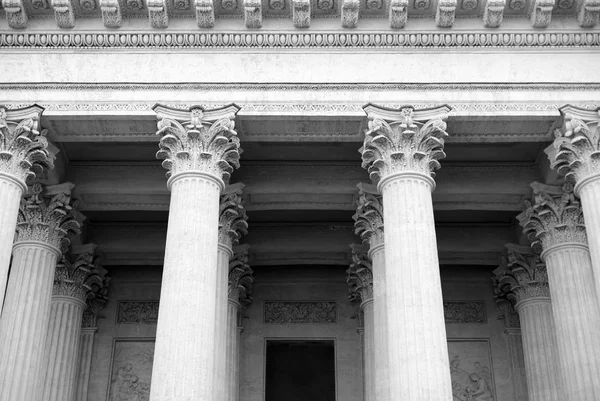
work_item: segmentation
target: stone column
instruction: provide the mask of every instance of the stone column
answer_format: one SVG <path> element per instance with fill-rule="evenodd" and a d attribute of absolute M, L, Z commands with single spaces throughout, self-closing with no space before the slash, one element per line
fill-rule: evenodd
<path fill-rule="evenodd" d="M 27 192 L 26 180 L 45 170 L 53 167 L 47 148 L 48 143 L 45 137 L 45 130 L 39 131 L 41 115 L 44 109 L 36 104 L 27 108 L 8 110 L 0 105 L 0 206 L 0 259 L 0 313 L 1 315 L 5 294 L 7 281 L 20 201 L 23 194 Z"/>
<path fill-rule="evenodd" d="M 524 355 L 523 346 L 519 316 L 513 306 L 514 298 L 514 294 L 505 286 L 501 286 L 495 276 L 492 279 L 494 283 L 494 301 L 502 313 L 501 318 L 504 323 L 509 355 L 509 365 L 510 375 L 513 386 L 513 394 L 515 400 L 528 401 L 528 390 L 524 360 Z"/>
<path fill-rule="evenodd" d="M 372 356 L 373 360 L 375 400 L 380 401 L 389 401 L 388 352 L 388 342 L 386 297 L 385 272 L 384 234 L 383 217 L 383 207 L 381 201 L 381 197 L 374 186 L 369 184 L 359 184 L 359 195 L 357 201 L 357 211 L 353 218 L 355 222 L 355 233 L 360 236 L 364 244 L 370 246 L 367 256 L 371 261 L 371 266 L 373 286 L 373 347 Z"/>
<path fill-rule="evenodd" d="M 251 293 L 253 281 L 252 275 L 254 273 L 248 264 L 248 245 L 236 247 L 234 259 L 230 263 L 228 290 L 227 331 L 227 351 L 225 359 L 227 363 L 226 376 L 227 387 L 225 401 L 239 401 L 240 381 L 239 377 L 240 365 L 240 336 L 242 329 L 243 310 L 252 302 Z"/>
<path fill-rule="evenodd" d="M 370 120 L 361 152 L 363 163 L 382 196 L 385 227 L 385 273 L 389 370 L 391 400 L 448 401 L 452 399 L 449 363 L 431 192 L 436 187 L 432 175 L 434 170 L 440 167 L 438 160 L 444 157 L 443 149 L 446 125 L 443 121 L 451 108 L 445 106 L 433 109 L 415 110 L 411 107 L 394 110 L 368 105 L 364 108 Z"/>
<path fill-rule="evenodd" d="M 574 190 L 575 195 L 580 197 L 585 220 L 589 246 L 596 285 L 596 291 L 600 295 L 600 210 L 598 206 L 600 202 L 600 160 L 597 155 L 600 150 L 600 109 L 593 110 L 583 109 L 568 105 L 560 109 L 564 123 L 561 129 L 555 131 L 556 138 L 553 144 L 546 151 L 551 162 L 551 167 L 557 169 L 558 173 L 565 176 L 567 180 L 575 185 Z"/>
<path fill-rule="evenodd" d="M 73 401 L 78 364 L 80 343 L 82 318 L 88 297 L 93 296 L 93 289 L 103 286 L 103 278 L 93 264 L 96 244 L 86 244 L 78 255 L 72 252 L 72 257 L 64 253 L 63 258 L 56 268 L 50 314 L 50 321 L 46 343 L 46 374 L 43 382 L 42 401 Z"/>
<path fill-rule="evenodd" d="M 511 294 L 514 299 L 521 324 L 525 366 L 528 388 L 528 397 L 530 401 L 564 401 L 563 389 L 558 356 L 558 349 L 547 274 L 545 265 L 529 247 L 507 244 L 508 258 L 508 263 L 496 271 L 500 286 L 505 287 Z"/>
<path fill-rule="evenodd" d="M 215 366 L 214 370 L 215 400 L 226 401 L 228 396 L 228 390 L 231 386 L 227 372 L 228 366 L 232 361 L 228 360 L 228 340 L 236 340 L 230 337 L 229 315 L 231 306 L 228 300 L 228 291 L 230 260 L 233 255 L 232 245 L 237 245 L 242 234 L 247 234 L 247 216 L 242 204 L 242 190 L 244 185 L 239 183 L 226 187 L 221 197 L 220 206 L 219 229 L 219 245 L 217 283 L 217 293 L 215 325 Z M 237 326 L 237 312 L 236 314 L 236 328 Z"/>
<path fill-rule="evenodd" d="M 351 245 L 352 251 L 352 263 L 347 271 L 347 282 L 349 287 L 350 299 L 360 301 L 360 307 L 363 317 L 363 350 L 364 372 L 365 401 L 376 401 L 375 382 L 375 332 L 373 296 L 373 278 L 371 262 L 366 253 L 360 245 Z"/>
<path fill-rule="evenodd" d="M 541 245 L 542 250 L 541 257 L 546 263 L 552 301 L 552 308 L 556 329 L 559 356 L 564 388 L 564 400 L 596 400 L 600 398 L 600 357 L 600 307 L 597 301 L 594 278 L 580 203 L 574 197 L 572 185 L 566 184 L 562 188 L 533 183 L 535 204 L 528 204 L 527 209 L 517 217 L 525 231 L 534 241 L 534 245 Z"/>
<path fill-rule="evenodd" d="M 68 183 L 44 188 L 39 184 L 35 184 L 21 202 L 8 289 L 6 295 L 5 312 L 0 323 L 0 387 L 4 399 L 14 401 L 40 401 L 45 371 L 44 358 L 44 348 L 50 316 L 53 281 L 57 261 L 61 254 L 61 250 L 69 246 L 68 234 L 79 232 L 79 224 L 70 205 L 70 195 L 73 184 Z"/>
<path fill-rule="evenodd" d="M 158 116 L 158 134 L 161 138 L 157 157 L 164 158 L 163 165 L 168 171 L 167 185 L 171 192 L 171 196 L 154 359 L 150 401 L 176 400 L 181 401 L 214 401 L 213 373 L 216 346 L 214 323 L 216 312 L 219 218 L 219 197 L 234 168 L 239 166 L 239 140 L 234 130 L 234 118 L 239 108 L 234 105 L 212 110 L 195 107 L 189 110 L 178 110 L 159 105 L 153 108 Z"/>

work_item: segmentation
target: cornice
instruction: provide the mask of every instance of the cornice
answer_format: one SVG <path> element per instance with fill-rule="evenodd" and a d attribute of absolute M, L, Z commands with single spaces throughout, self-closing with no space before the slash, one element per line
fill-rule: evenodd
<path fill-rule="evenodd" d="M 108 32 L 104 31 L 75 33 L 71 32 L 50 33 L 18 32 L 5 31 L 0 33 L 0 48 L 69 49 L 117 49 L 121 48 L 132 49 L 234 49 L 335 49 L 339 48 L 366 49 L 426 48 L 431 49 L 444 48 L 584 48 L 600 46 L 600 33 L 592 31 L 546 31 L 542 32 L 529 30 L 518 31 L 492 32 L 485 30 L 467 32 L 461 31 L 400 32 L 392 31 L 367 31 L 351 33 L 324 31 L 315 31 L 298 33 L 286 31 L 276 32 L 218 32 L 200 33 L 196 31 L 156 32 Z"/>

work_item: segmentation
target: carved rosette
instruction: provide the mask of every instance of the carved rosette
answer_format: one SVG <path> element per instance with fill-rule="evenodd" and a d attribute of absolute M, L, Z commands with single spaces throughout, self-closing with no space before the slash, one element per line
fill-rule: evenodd
<path fill-rule="evenodd" d="M 564 123 L 562 129 L 556 130 L 552 150 L 547 152 L 551 162 L 551 167 L 557 169 L 558 173 L 565 176 L 567 180 L 579 184 L 588 178 L 600 175 L 600 109 L 593 111 L 576 108 L 572 106 L 565 106 L 560 110 L 564 118 Z"/>
<path fill-rule="evenodd" d="M 26 180 L 42 173 L 46 170 L 53 168 L 53 164 L 49 153 L 47 149 L 48 145 L 44 130 L 40 132 L 40 120 L 43 108 L 35 105 L 30 107 L 16 110 L 8 110 L 0 105 L 0 171 L 14 176 L 24 184 Z M 5 3 L 4 7 L 8 14 Z"/>
<path fill-rule="evenodd" d="M 535 253 L 530 247 L 521 246 L 513 244 L 506 244 L 506 264 L 504 269 L 498 272 L 497 277 L 499 282 L 498 284 L 501 289 L 506 292 L 510 291 L 514 296 L 517 307 L 519 303 L 534 298 L 549 298 L 550 296 L 546 266 L 541 260 L 539 254 Z M 510 298 L 509 293 L 506 298 Z"/>
<path fill-rule="evenodd" d="M 365 245 L 369 245 L 371 249 L 384 243 L 384 231 L 383 208 L 382 198 L 380 195 L 368 192 L 363 189 L 359 189 L 359 195 L 357 201 L 357 210 L 353 217 L 354 221 L 355 233 L 360 236 Z"/>
<path fill-rule="evenodd" d="M 248 225 L 247 221 L 248 217 L 244 208 L 241 195 L 242 195 L 243 184 L 239 183 L 226 188 L 220 200 L 219 233 L 219 243 L 229 248 L 239 243 L 241 236 L 247 234 Z"/>
<path fill-rule="evenodd" d="M 359 246 L 351 246 L 352 250 L 352 262 L 346 271 L 347 275 L 347 281 L 350 301 L 360 301 L 363 303 L 373 299 L 373 278 L 371 261 L 367 254 L 367 252 Z"/>
<path fill-rule="evenodd" d="M 71 243 L 67 235 L 80 233 L 80 224 L 76 218 L 76 211 L 70 196 L 73 185 L 69 183 L 46 187 L 36 183 L 30 189 L 29 193 L 22 198 L 19 210 L 15 242 L 30 241 L 39 241 L 44 242 L 62 251 L 66 250 Z"/>
<path fill-rule="evenodd" d="M 368 116 L 368 130 L 365 135 L 363 147 L 359 151 L 362 156 L 362 167 L 367 169 L 373 182 L 378 182 L 382 179 L 401 172 L 414 172 L 434 177 L 434 170 L 441 167 L 439 160 L 445 157 L 443 150 L 445 137 L 447 137 L 445 120 L 450 109 L 447 105 L 433 109 L 416 110 L 410 106 L 404 107 L 399 110 L 394 110 L 371 105 L 364 106 Z"/>
<path fill-rule="evenodd" d="M 248 247 L 246 247 L 240 252 L 236 253 L 230 262 L 229 267 L 229 276 L 228 297 L 229 299 L 240 303 L 243 307 L 247 307 L 252 301 L 251 293 L 254 280 L 252 276 L 253 271 L 248 264 Z"/>
<path fill-rule="evenodd" d="M 168 170 L 167 177 L 173 178 L 180 173 L 189 172 L 201 172 L 211 175 L 227 183 L 234 168 L 239 168 L 239 159 L 241 152 L 239 139 L 234 129 L 234 118 L 240 108 L 233 104 L 222 108 L 206 110 L 196 105 L 188 110 L 179 110 L 160 105 L 152 107 L 158 117 L 158 130 L 157 135 L 161 136 L 157 158 L 165 159 L 162 164 L 164 168 Z"/>
<path fill-rule="evenodd" d="M 544 251 L 556 246 L 566 243 L 579 243 L 587 246 L 587 237 L 582 209 L 580 203 L 573 194 L 573 184 L 565 183 L 562 187 L 550 186 L 535 182 L 531 184 L 534 190 L 534 203 L 526 202 L 526 210 L 517 216 L 524 231 L 533 242 L 532 246 L 540 244 Z"/>

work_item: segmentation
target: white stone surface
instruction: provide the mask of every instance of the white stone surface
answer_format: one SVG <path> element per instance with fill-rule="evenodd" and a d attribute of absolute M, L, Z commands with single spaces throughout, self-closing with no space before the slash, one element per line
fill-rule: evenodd
<path fill-rule="evenodd" d="M 227 392 L 228 384 L 227 367 L 229 363 L 227 359 L 228 342 L 229 338 L 228 311 L 229 307 L 228 298 L 228 285 L 229 281 L 228 276 L 230 259 L 233 255 L 231 247 L 223 244 L 219 244 L 218 249 L 216 291 L 216 300 L 214 326 L 215 333 L 214 361 L 215 365 L 213 370 L 214 376 L 214 394 L 213 401 L 227 401 Z"/>
<path fill-rule="evenodd" d="M 74 401 L 87 401 L 88 395 L 90 377 L 90 373 L 92 362 L 92 355 L 94 343 L 94 339 L 98 328 L 94 327 L 92 328 L 81 328 L 80 347 L 78 354 L 77 371 L 76 383 L 74 395 Z"/>
<path fill-rule="evenodd" d="M 224 359 L 226 364 L 225 383 L 226 387 L 224 401 L 239 401 L 239 397 L 240 379 L 239 375 L 240 367 L 240 337 L 241 327 L 238 327 L 238 311 L 241 306 L 237 301 L 228 298 L 227 305 L 226 340 L 226 355 Z"/>
<path fill-rule="evenodd" d="M 369 299 L 361 303 L 361 308 L 363 312 L 363 326 L 364 324 L 363 338 L 364 384 L 365 401 L 376 401 L 376 379 L 377 375 L 376 370 L 375 349 L 376 351 L 375 338 L 375 330 L 374 311 L 373 300 Z"/>
<path fill-rule="evenodd" d="M 29 241 L 15 243 L 11 269 L 3 316 L 0 322 L 0 386 L 3 398 L 12 401 L 40 401 L 44 372 L 44 349 L 50 315 L 53 278 L 59 252 L 57 248 L 41 242 Z"/>
<path fill-rule="evenodd" d="M 588 243 L 592 264 L 593 275 L 596 283 L 596 296 L 600 305 L 600 209 L 598 206 L 600 203 L 600 175 L 586 181 L 584 185 L 579 186 L 578 191 L 585 220 L 585 225 L 588 238 Z"/>
<path fill-rule="evenodd" d="M 85 307 L 85 303 L 80 298 L 53 295 L 51 303 L 50 318 L 45 348 L 46 355 L 45 363 L 47 367 L 45 378 L 43 382 L 42 401 L 73 401 L 75 390 L 77 374 L 77 369 L 84 369 L 78 366 L 80 348 L 82 315 Z"/>
<path fill-rule="evenodd" d="M 373 352 L 374 384 L 375 396 L 374 400 L 381 401 L 389 400 L 388 342 L 387 319 L 385 273 L 385 252 L 384 245 L 381 244 L 369 250 L 369 255 L 372 261 L 373 277 L 373 327 L 374 345 Z"/>

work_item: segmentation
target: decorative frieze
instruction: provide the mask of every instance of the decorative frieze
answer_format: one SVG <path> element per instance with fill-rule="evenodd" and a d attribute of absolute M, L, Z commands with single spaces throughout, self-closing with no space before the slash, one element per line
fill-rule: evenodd
<path fill-rule="evenodd" d="M 365 245 L 369 245 L 371 249 L 384 243 L 384 233 L 383 210 L 382 198 L 375 189 L 373 185 L 367 184 L 359 184 L 359 194 L 357 200 L 357 210 L 353 217 L 354 221 L 355 233 L 360 236 Z"/>
<path fill-rule="evenodd" d="M 146 324 L 156 324 L 158 320 L 158 315 L 159 301 L 119 301 L 117 307 L 117 312 L 116 323 L 122 324 L 123 323 Z"/>
<path fill-rule="evenodd" d="M 561 187 L 545 185 L 534 181 L 532 185 L 534 196 L 534 203 L 527 201 L 525 211 L 521 213 L 517 217 L 524 231 L 533 240 L 533 245 L 540 245 L 545 250 L 566 243 L 579 243 L 587 246 L 587 237 L 582 209 L 580 203 L 573 194 L 573 185 L 567 182 Z"/>
<path fill-rule="evenodd" d="M 245 186 L 241 183 L 237 183 L 226 187 L 221 196 L 220 203 L 219 228 L 219 243 L 229 247 L 238 244 L 241 236 L 247 234 L 248 225 L 247 221 L 248 217 L 244 208 L 242 201 L 242 190 Z"/>
<path fill-rule="evenodd" d="M 337 306 L 336 302 L 321 302 L 299 301 L 268 301 L 264 303 L 264 323 L 284 324 L 295 323 L 305 324 L 314 323 L 337 323 Z"/>
<path fill-rule="evenodd" d="M 30 241 L 41 241 L 63 251 L 67 249 L 70 244 L 69 235 L 80 233 L 80 227 L 71 197 L 71 191 L 74 185 L 69 183 L 45 187 L 37 183 L 30 188 L 28 193 L 22 198 L 19 210 L 15 242 Z"/>
<path fill-rule="evenodd" d="M 443 303 L 445 323 L 487 323 L 487 318 L 485 306 L 485 301 L 447 301 Z"/>

